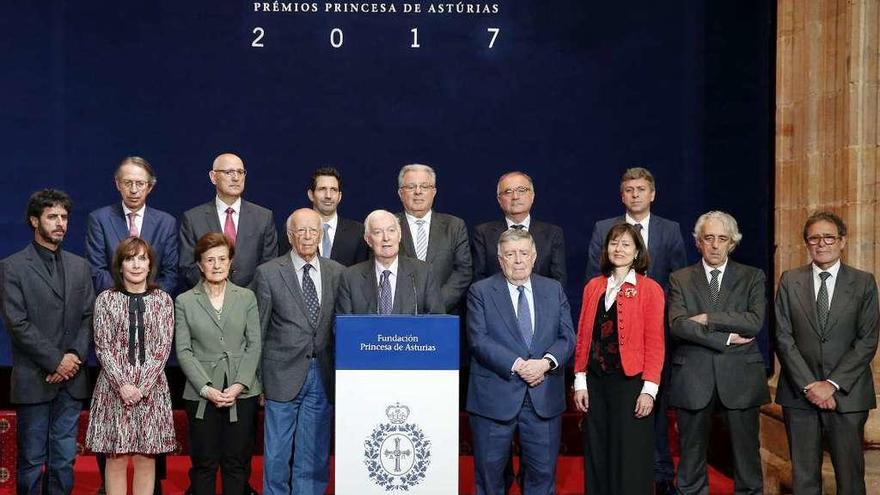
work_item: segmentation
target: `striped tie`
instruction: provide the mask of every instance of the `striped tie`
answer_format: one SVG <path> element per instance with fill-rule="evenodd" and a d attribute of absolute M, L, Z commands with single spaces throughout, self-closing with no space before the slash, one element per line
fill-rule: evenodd
<path fill-rule="evenodd" d="M 423 219 L 416 220 L 417 227 L 416 240 L 416 255 L 419 260 L 426 261 L 426 257 L 428 242 L 428 235 L 425 226 L 426 221 Z"/>
<path fill-rule="evenodd" d="M 391 314 L 392 310 L 393 297 L 392 296 L 390 282 L 390 270 L 384 270 L 381 275 L 379 286 L 379 314 Z"/>
<path fill-rule="evenodd" d="M 710 300 L 713 307 L 717 307 L 719 299 L 720 285 L 718 277 L 721 272 L 716 269 L 710 270 L 711 278 L 709 285 L 709 290 Z"/>

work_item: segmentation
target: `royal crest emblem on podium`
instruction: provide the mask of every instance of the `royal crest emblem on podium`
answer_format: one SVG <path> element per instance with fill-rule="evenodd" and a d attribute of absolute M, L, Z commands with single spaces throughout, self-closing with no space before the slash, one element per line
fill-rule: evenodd
<path fill-rule="evenodd" d="M 410 414 L 410 407 L 397 403 L 386 407 L 385 413 L 389 422 L 377 425 L 364 443 L 364 460 L 370 479 L 387 491 L 407 491 L 424 479 L 431 459 L 431 442 L 416 424 L 406 422 Z"/>

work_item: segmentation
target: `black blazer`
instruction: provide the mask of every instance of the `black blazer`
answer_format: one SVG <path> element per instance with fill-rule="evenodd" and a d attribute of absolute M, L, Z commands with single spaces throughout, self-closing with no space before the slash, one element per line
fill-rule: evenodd
<path fill-rule="evenodd" d="M 89 266 L 85 259 L 65 251 L 61 253 L 64 272 L 64 295 L 57 292 L 44 263 L 31 243 L 26 248 L 0 261 L 0 307 L 6 328 L 10 336 L 13 362 L 10 392 L 11 402 L 23 405 L 51 401 L 63 386 L 75 399 L 86 399 L 91 393 L 84 365 L 72 379 L 55 384 L 46 383 L 46 377 L 55 371 L 66 352 L 74 351 L 83 361 L 87 360 L 91 336 L 93 306 L 95 298 Z"/>
<path fill-rule="evenodd" d="M 537 258 L 532 272 L 559 281 L 565 288 L 566 280 L 566 266 L 565 247 L 563 231 L 559 226 L 535 220 L 532 217 L 529 228 L 529 232 L 534 239 L 537 250 Z M 478 281 L 501 271 L 497 258 L 497 243 L 500 236 L 507 228 L 507 222 L 503 219 L 499 221 L 488 222 L 477 226 L 474 230 L 472 249 L 472 256 L 474 268 L 474 280 Z"/>
<path fill-rule="evenodd" d="M 440 296 L 439 288 L 431 273 L 430 266 L 425 262 L 399 255 L 398 271 L 392 310 L 392 314 L 445 314 Z M 371 259 L 345 269 L 342 274 L 336 301 L 336 314 L 378 314 L 378 287 L 375 271 L 375 261 Z"/>

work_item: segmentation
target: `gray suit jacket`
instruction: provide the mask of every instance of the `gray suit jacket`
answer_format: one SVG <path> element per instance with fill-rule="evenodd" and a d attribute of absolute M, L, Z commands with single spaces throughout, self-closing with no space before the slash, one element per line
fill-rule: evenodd
<path fill-rule="evenodd" d="M 242 287 L 250 287 L 257 266 L 272 259 L 278 255 L 277 234 L 274 222 L 272 211 L 242 199 L 234 256 L 229 280 Z M 186 211 L 181 218 L 179 232 L 179 273 L 182 283 L 188 289 L 193 287 L 201 280 L 201 274 L 194 259 L 194 246 L 203 235 L 212 232 L 224 232 L 218 217 L 215 200 L 211 201 Z"/>
<path fill-rule="evenodd" d="M 320 312 L 317 327 L 311 323 L 303 293 L 290 254 L 290 252 L 258 267 L 255 282 L 264 344 L 261 368 L 265 398 L 275 401 L 289 401 L 296 397 L 305 382 L 311 357 L 318 359 L 321 369 L 321 373 L 328 399 L 333 402 L 333 373 L 334 369 L 333 342 L 336 297 L 343 266 L 327 258 L 319 258 L 321 281 Z"/>
<path fill-rule="evenodd" d="M 427 263 L 404 256 L 399 256 L 398 272 L 392 310 L 392 314 L 444 314 L 443 304 L 441 300 L 438 286 Z M 378 314 L 378 287 L 375 271 L 375 261 L 371 259 L 345 269 L 342 274 L 336 307 L 336 314 Z"/>
<path fill-rule="evenodd" d="M 701 409 L 707 406 L 716 390 L 722 404 L 729 409 L 741 409 L 760 406 L 770 401 L 765 369 L 765 362 L 756 340 L 743 345 L 726 345 L 730 332 L 753 338 L 762 330 L 766 307 L 765 276 L 762 270 L 729 260 L 721 282 L 718 306 L 713 308 L 709 299 L 709 285 L 701 262 L 671 273 L 667 302 L 667 316 L 670 329 L 677 342 L 672 361 L 672 375 L 670 385 L 670 405 L 691 410 Z M 703 325 L 688 319 L 700 313 L 707 313 L 708 325 Z"/>
<path fill-rule="evenodd" d="M 219 390 L 224 389 L 224 380 L 228 386 L 238 382 L 247 388 L 239 397 L 243 399 L 261 394 L 261 386 L 257 374 L 261 351 L 261 340 L 257 302 L 252 291 L 229 282 L 226 287 L 222 312 L 219 319 L 202 283 L 177 297 L 175 304 L 175 335 L 177 358 L 187 380 L 183 395 L 184 399 L 196 401 L 202 400 L 198 393 L 207 383 Z"/>
<path fill-rule="evenodd" d="M 844 413 L 869 410 L 877 407 L 870 364 L 877 350 L 879 321 L 877 288 L 874 275 L 842 264 L 835 285 L 827 324 L 824 332 L 819 328 L 812 277 L 811 264 L 783 272 L 776 299 L 776 351 L 782 366 L 777 391 L 776 402 L 785 407 L 810 409 L 814 407 L 805 397 L 802 390 L 808 383 L 828 379 L 842 387 L 835 395 L 838 412 Z"/>
<path fill-rule="evenodd" d="M 467 231 L 464 221 L 457 217 L 442 213 L 432 212 L 427 246 L 426 261 L 430 264 L 433 277 L 440 286 L 442 300 L 446 314 L 458 314 L 463 297 L 472 279 L 472 263 Z M 410 229 L 405 214 L 401 212 L 397 214 L 402 226 L 401 253 L 406 256 L 416 258 L 414 235 Z"/>
<path fill-rule="evenodd" d="M 80 257 L 62 250 L 65 281 L 64 295 L 58 293 L 43 262 L 33 245 L 29 244 L 26 248 L 0 261 L 0 310 L 11 339 L 13 364 L 10 389 L 11 402 L 22 404 L 40 403 L 52 400 L 62 386 L 76 399 L 85 399 L 91 394 L 84 366 L 72 379 L 56 384 L 45 383 L 46 376 L 55 372 L 65 353 L 73 350 L 84 362 L 87 358 L 91 337 L 93 305 L 95 297 L 88 262 Z"/>

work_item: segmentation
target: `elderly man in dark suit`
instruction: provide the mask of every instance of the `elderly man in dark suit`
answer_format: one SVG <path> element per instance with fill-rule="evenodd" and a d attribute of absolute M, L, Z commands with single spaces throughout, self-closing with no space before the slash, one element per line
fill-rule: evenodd
<path fill-rule="evenodd" d="M 684 243 L 679 224 L 652 213 L 651 207 L 656 195 L 655 179 L 649 170 L 641 167 L 633 167 L 624 171 L 620 185 L 621 200 L 625 209 L 624 215 L 612 217 L 596 222 L 593 228 L 589 248 L 585 280 L 589 280 L 600 273 L 600 257 L 606 235 L 613 225 L 624 222 L 634 226 L 640 233 L 650 255 L 650 264 L 647 275 L 668 291 L 669 275 L 687 264 Z M 673 480 L 674 470 L 669 443 L 667 414 L 668 396 L 666 385 L 669 381 L 670 368 L 668 359 L 663 370 L 661 385 L 656 398 L 654 421 L 655 462 L 654 469 L 655 490 L 658 495 L 669 495 L 675 493 Z M 667 328 L 667 350 L 672 348 Z"/>
<path fill-rule="evenodd" d="M 12 346 L 11 402 L 17 405 L 17 493 L 71 493 L 73 486 L 73 465 L 76 454 L 76 437 L 82 402 L 90 393 L 87 377 L 81 367 L 87 356 L 90 341 L 94 295 L 88 262 L 82 258 L 62 250 L 61 245 L 66 233 L 72 204 L 68 196 L 61 191 L 46 189 L 35 193 L 29 198 L 26 221 L 34 233 L 33 243 L 0 262 L 0 307 Z"/>
<path fill-rule="evenodd" d="M 433 211 L 433 203 L 436 192 L 436 173 L 430 166 L 419 164 L 412 164 L 402 167 L 398 177 L 398 193 L 405 210 L 397 214 L 402 227 L 402 250 L 404 255 L 430 263 L 432 275 L 439 285 L 446 314 L 458 314 L 462 298 L 472 279 L 471 255 L 466 226 L 463 220 L 455 216 Z"/>
<path fill-rule="evenodd" d="M 847 225 L 836 215 L 829 212 L 819 212 L 808 217 L 803 230 L 803 237 L 812 260 L 810 264 L 782 273 L 776 300 L 776 351 L 782 365 L 775 401 L 782 406 L 792 461 L 794 494 L 817 495 L 823 493 L 821 476 L 823 440 L 827 441 L 836 481 L 836 494 L 865 494 L 864 427 L 870 410 L 877 406 L 871 366 L 878 344 L 878 301 L 876 281 L 873 275 L 842 263 L 841 254 L 847 243 Z"/>
<path fill-rule="evenodd" d="M 290 494 L 322 495 L 329 481 L 330 434 L 332 415 L 333 332 L 337 289 L 344 266 L 329 259 L 317 256 L 323 233 L 320 214 L 305 208 L 294 211 L 287 221 L 287 235 L 293 249 L 288 253 L 260 266 L 257 270 L 255 284 L 263 334 L 261 373 L 266 402 L 263 494 Z M 291 456 L 295 448 L 293 459 L 291 474 Z"/>
<path fill-rule="evenodd" d="M 505 216 L 504 219 L 481 224 L 475 227 L 473 235 L 472 252 L 474 271 L 474 280 L 484 279 L 500 271 L 496 245 L 502 233 L 510 228 L 526 230 L 531 234 L 537 248 L 537 258 L 534 264 L 534 273 L 557 280 L 564 286 L 566 282 L 566 268 L 565 245 L 563 231 L 559 226 L 532 219 L 530 212 L 535 196 L 535 189 L 532 179 L 523 172 L 513 171 L 500 176 L 497 186 L 497 200 Z"/>
<path fill-rule="evenodd" d="M 712 412 L 717 406 L 729 427 L 734 463 L 735 493 L 759 495 L 764 491 L 759 450 L 759 407 L 770 401 L 765 370 L 765 361 L 754 338 L 763 328 L 766 302 L 764 273 L 759 269 L 731 261 L 729 255 L 742 239 L 735 219 L 725 212 L 711 211 L 698 217 L 693 235 L 703 259 L 698 263 L 671 274 L 667 308 L 670 330 L 678 342 L 672 357 L 672 376 L 669 390 L 671 406 L 676 407 L 680 434 L 681 458 L 678 470 L 678 494 L 709 495 L 706 456 Z"/>
<path fill-rule="evenodd" d="M 193 250 L 196 243 L 204 234 L 211 232 L 223 232 L 235 247 L 235 254 L 230 279 L 234 284 L 250 288 L 257 266 L 278 256 L 277 236 L 272 211 L 242 199 L 247 172 L 241 159 L 234 154 L 224 153 L 215 158 L 209 177 L 216 188 L 216 196 L 214 200 L 186 211 L 181 218 L 179 233 L 180 250 L 179 259 L 179 274 L 185 287 L 189 289 L 197 284 L 201 276 L 193 256 Z"/>
<path fill-rule="evenodd" d="M 401 228 L 398 218 L 386 210 L 373 210 L 365 220 L 365 240 L 373 252 L 373 259 L 349 267 L 342 273 L 336 308 L 337 314 L 445 314 L 439 288 L 428 264 L 419 260 L 399 255 Z"/>
<path fill-rule="evenodd" d="M 528 231 L 511 229 L 501 234 L 496 248 L 503 273 L 472 284 L 468 294 L 467 326 L 472 358 L 467 403 L 474 440 L 474 459 L 478 494 L 497 495 L 506 493 L 507 481 L 504 474 L 514 433 L 518 429 L 525 474 L 523 490 L 524 495 L 554 494 L 556 461 L 560 445 L 561 415 L 565 408 L 564 365 L 571 356 L 574 346 L 574 334 L 568 302 L 560 282 L 532 273 L 537 255 L 534 241 Z"/>

